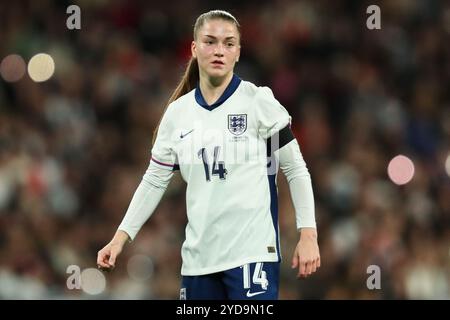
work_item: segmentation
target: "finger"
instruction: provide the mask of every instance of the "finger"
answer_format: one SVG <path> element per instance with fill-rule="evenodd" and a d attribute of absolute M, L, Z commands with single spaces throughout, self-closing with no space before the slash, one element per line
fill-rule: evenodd
<path fill-rule="evenodd" d="M 318 269 L 321 265 L 321 260 L 320 255 L 317 259 L 317 267 Z"/>
<path fill-rule="evenodd" d="M 101 271 L 110 272 L 112 269 L 110 266 L 106 267 L 97 266 L 99 267 L 97 268 Z"/>
<path fill-rule="evenodd" d="M 303 277 L 305 275 L 306 269 L 306 262 L 304 261 L 300 261 L 300 263 L 298 277 Z"/>
<path fill-rule="evenodd" d="M 104 254 L 99 253 L 98 256 L 97 261 L 97 265 L 101 267 L 109 267 L 107 263 L 106 264 Z"/>
<path fill-rule="evenodd" d="M 311 264 L 311 274 L 316 272 L 317 268 L 317 260 L 313 260 Z"/>
<path fill-rule="evenodd" d="M 307 276 L 311 274 L 312 266 L 312 261 L 308 261 L 306 264 L 305 271 L 305 275 Z"/>
<path fill-rule="evenodd" d="M 297 268 L 299 264 L 298 259 L 298 258 L 297 254 L 294 254 L 292 261 L 291 268 L 293 269 Z"/>
<path fill-rule="evenodd" d="M 99 261 L 98 260 L 97 265 L 100 269 L 103 268 L 110 268 L 110 266 L 106 263 L 103 261 Z"/>
<path fill-rule="evenodd" d="M 116 255 L 116 254 L 111 253 L 110 258 L 109 256 L 109 260 L 108 262 L 111 267 L 115 267 Z"/>

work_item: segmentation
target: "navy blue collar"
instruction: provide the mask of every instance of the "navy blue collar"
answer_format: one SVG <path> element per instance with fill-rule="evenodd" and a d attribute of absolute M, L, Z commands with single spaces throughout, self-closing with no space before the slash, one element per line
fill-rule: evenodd
<path fill-rule="evenodd" d="M 208 105 L 203 96 L 200 89 L 200 87 L 198 84 L 195 90 L 195 98 L 197 103 L 202 107 L 210 111 L 211 111 L 216 108 L 222 104 L 235 92 L 239 85 L 241 81 L 241 79 L 236 75 L 234 73 L 232 79 L 227 87 L 221 96 L 216 102 L 211 105 Z"/>

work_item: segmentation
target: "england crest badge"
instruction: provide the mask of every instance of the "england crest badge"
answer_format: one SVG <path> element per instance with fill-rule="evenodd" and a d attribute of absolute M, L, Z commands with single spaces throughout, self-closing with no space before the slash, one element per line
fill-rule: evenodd
<path fill-rule="evenodd" d="M 246 131 L 247 127 L 247 114 L 231 114 L 233 115 L 228 115 L 228 128 L 231 133 L 235 135 L 240 135 L 244 133 Z"/>

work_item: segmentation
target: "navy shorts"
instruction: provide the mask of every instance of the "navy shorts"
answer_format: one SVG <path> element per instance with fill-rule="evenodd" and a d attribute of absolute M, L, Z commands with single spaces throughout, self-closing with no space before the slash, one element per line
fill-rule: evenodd
<path fill-rule="evenodd" d="M 183 276 L 180 292 L 180 300 L 207 300 L 211 299 L 224 300 L 278 300 L 280 262 L 260 262 L 247 264 L 233 269 L 211 274 L 196 276 Z"/>

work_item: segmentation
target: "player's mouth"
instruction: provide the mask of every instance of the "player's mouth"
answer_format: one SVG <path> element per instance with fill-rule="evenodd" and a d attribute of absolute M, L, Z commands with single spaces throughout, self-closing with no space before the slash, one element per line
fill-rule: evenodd
<path fill-rule="evenodd" d="M 224 62 L 223 62 L 219 60 L 214 60 L 212 63 L 213 66 L 216 67 L 224 66 Z"/>

